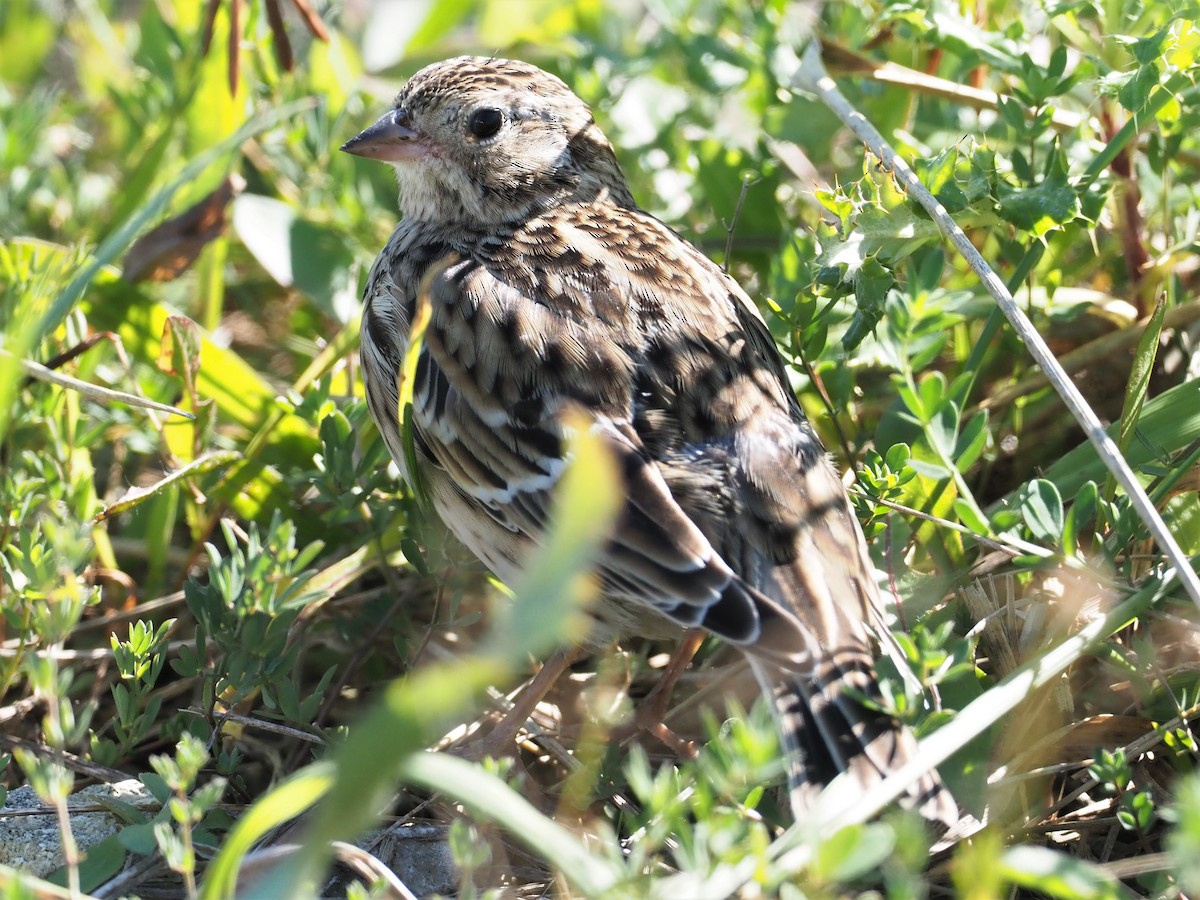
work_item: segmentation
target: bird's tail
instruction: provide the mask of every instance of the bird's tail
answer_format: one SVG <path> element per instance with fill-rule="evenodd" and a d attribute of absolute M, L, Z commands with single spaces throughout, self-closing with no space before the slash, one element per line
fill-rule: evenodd
<path fill-rule="evenodd" d="M 836 776 L 848 771 L 864 792 L 917 757 L 917 742 L 911 731 L 893 717 L 863 704 L 860 699 L 880 696 L 869 658 L 865 653 L 848 651 L 830 655 L 814 674 L 798 675 L 760 658 L 751 657 L 751 664 L 764 692 L 772 697 L 788 764 L 789 793 L 795 819 L 802 823 L 811 815 L 817 796 Z M 940 832 L 954 828 L 960 819 L 960 808 L 934 769 L 916 781 L 900 799 L 902 805 L 916 810 Z"/>

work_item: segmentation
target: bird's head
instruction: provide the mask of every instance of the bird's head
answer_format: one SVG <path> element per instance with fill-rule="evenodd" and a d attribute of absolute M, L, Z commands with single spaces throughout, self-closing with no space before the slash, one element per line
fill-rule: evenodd
<path fill-rule="evenodd" d="M 564 202 L 595 199 L 605 194 L 618 205 L 634 205 L 610 144 L 597 127 L 588 107 L 558 78 L 525 62 L 477 57 L 460 57 L 431 65 L 416 73 L 396 97 L 392 109 L 342 148 L 346 152 L 391 163 L 398 175 L 400 207 L 407 217 L 429 221 L 484 226 L 517 221 Z"/>

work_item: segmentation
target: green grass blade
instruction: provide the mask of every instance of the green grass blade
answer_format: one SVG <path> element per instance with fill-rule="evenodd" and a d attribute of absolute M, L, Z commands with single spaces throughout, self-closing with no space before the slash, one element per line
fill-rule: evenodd
<path fill-rule="evenodd" d="M 1158 346 L 1164 323 L 1166 306 L 1165 299 L 1160 297 L 1138 342 L 1123 402 L 1123 407 L 1117 437 L 1117 445 L 1122 453 L 1128 455 L 1129 444 L 1144 403 L 1157 356 Z M 1116 481 L 1110 472 L 1105 484 L 1104 496 L 1109 499 L 1113 497 L 1116 487 Z"/>
<path fill-rule="evenodd" d="M 395 782 L 411 774 L 432 788 L 454 793 L 462 787 L 462 781 L 440 782 L 439 777 L 458 770 L 434 764 L 426 767 L 411 758 L 482 702 L 488 685 L 504 682 L 529 655 L 544 655 L 569 639 L 579 639 L 584 622 L 581 607 L 596 591 L 590 568 L 595 554 L 610 532 L 620 505 L 619 477 L 614 459 L 584 418 L 571 416 L 564 429 L 573 436 L 568 445 L 569 465 L 555 494 L 551 533 L 530 562 L 510 604 L 500 604 L 494 626 L 478 653 L 449 665 L 434 666 L 392 683 L 378 704 L 354 728 L 335 756 L 336 778 L 311 821 L 299 867 L 292 862 L 273 871 L 249 897 L 293 896 L 328 863 L 331 841 L 351 838 L 376 820 L 393 793 Z M 540 823 L 555 853 L 574 864 L 579 857 L 566 849 L 566 839 L 548 823 Z M 486 793 L 485 809 L 495 813 L 494 803 L 512 800 L 493 786 Z M 614 874 L 597 865 L 582 876 L 600 883 Z M 225 873 L 235 863 L 227 862 L 219 872 Z"/>

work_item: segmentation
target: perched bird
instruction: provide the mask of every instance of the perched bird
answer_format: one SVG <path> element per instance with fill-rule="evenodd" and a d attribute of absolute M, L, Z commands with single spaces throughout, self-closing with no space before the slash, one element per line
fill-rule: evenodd
<path fill-rule="evenodd" d="M 502 579 L 513 579 L 546 528 L 551 496 L 564 465 L 562 411 L 583 408 L 618 460 L 626 496 L 614 533 L 599 555 L 597 627 L 604 635 L 701 627 L 742 649 L 776 709 L 789 762 L 792 807 L 802 817 L 819 789 L 844 770 L 868 787 L 912 758 L 917 743 L 903 726 L 853 695 L 878 696 L 869 626 L 881 604 L 862 534 L 841 482 L 790 388 L 778 352 L 757 310 L 735 281 L 675 232 L 636 205 L 611 147 L 585 104 L 560 80 L 530 63 L 464 56 L 431 65 L 414 75 L 382 117 L 341 149 L 395 166 L 403 218 L 371 269 L 364 300 L 361 359 L 371 411 L 401 471 L 407 468 L 398 418 L 398 380 L 419 292 L 432 305 L 413 380 L 412 416 L 416 463 L 432 503 L 452 531 Z M 934 772 L 915 786 L 906 801 L 929 819 L 953 822 L 956 806 Z"/>

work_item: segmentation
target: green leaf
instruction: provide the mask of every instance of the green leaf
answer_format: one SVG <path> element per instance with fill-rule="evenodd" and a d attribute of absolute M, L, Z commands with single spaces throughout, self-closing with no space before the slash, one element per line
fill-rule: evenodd
<path fill-rule="evenodd" d="M 284 822 L 299 816 L 311 808 L 314 803 L 327 793 L 334 782 L 334 768 L 331 762 L 313 763 L 286 779 L 264 794 L 239 817 L 217 855 L 206 869 L 199 896 L 205 900 L 217 900 L 228 897 L 264 897 L 257 887 L 245 892 L 235 890 L 240 863 L 259 839 Z"/>
<path fill-rule="evenodd" d="M 1146 397 L 1155 364 L 1166 312 L 1165 297 L 1160 297 L 1138 342 L 1125 395 L 1117 443 L 1122 452 L 1126 451 Z"/>
<path fill-rule="evenodd" d="M 1169 25 L 1146 37 L 1135 37 L 1120 35 L 1115 36 L 1115 40 L 1125 45 L 1139 65 L 1145 66 L 1157 63 L 1163 55 L 1171 36 L 1171 29 Z"/>
<path fill-rule="evenodd" d="M 854 315 L 842 339 L 842 346 L 848 352 L 854 350 L 875 328 L 884 315 L 886 295 L 895 283 L 895 278 L 891 271 L 885 268 L 875 259 L 871 258 L 864 261 L 854 278 L 854 289 L 857 302 Z"/>
<path fill-rule="evenodd" d="M 127 851 L 115 835 L 106 838 L 88 847 L 85 856 L 78 868 L 80 887 L 84 892 L 91 891 L 110 880 L 123 868 Z M 62 886 L 67 884 L 67 867 L 61 867 L 46 878 L 49 882 Z"/>
<path fill-rule="evenodd" d="M 965 473 L 979 457 L 986 445 L 989 437 L 987 428 L 988 420 L 988 412 L 984 410 L 972 417 L 962 429 L 956 443 L 954 453 L 954 462 L 959 471 Z"/>
<path fill-rule="evenodd" d="M 97 514 L 94 521 L 99 522 L 135 508 L 155 496 L 189 479 L 232 464 L 242 458 L 241 454 L 235 451 L 213 451 L 149 485 L 131 487 L 124 495 Z"/>
<path fill-rule="evenodd" d="M 933 461 L 914 457 L 909 460 L 908 465 L 922 477 L 936 481 L 940 481 L 949 478 L 951 474 L 950 470 L 945 466 Z"/>
<path fill-rule="evenodd" d="M 1001 216 L 1007 221 L 1040 237 L 1079 217 L 1080 207 L 1078 197 L 1069 183 L 1064 153 L 1057 152 L 1045 177 L 1036 187 L 1015 191 L 1002 198 L 999 207 Z"/>
<path fill-rule="evenodd" d="M 1125 109 L 1136 114 L 1145 107 L 1153 90 L 1159 85 L 1161 77 L 1157 66 L 1153 64 L 1141 66 L 1123 83 L 1117 93 L 1118 100 Z"/>
<path fill-rule="evenodd" d="M 1069 553 L 1081 553 L 1084 549 L 1080 530 L 1095 519 L 1099 497 L 1099 491 L 1096 483 L 1088 481 L 1084 483 L 1076 494 L 1075 499 L 1066 515 L 1063 531 L 1063 549 Z"/>
<path fill-rule="evenodd" d="M 959 521 L 976 534 L 986 536 L 992 533 L 991 525 L 980 515 L 975 505 L 960 498 L 956 498 L 953 504 L 953 508 Z"/>
<path fill-rule="evenodd" d="M 1172 452 L 1182 450 L 1200 437 L 1200 392 L 1194 383 L 1185 383 L 1169 389 L 1145 403 L 1136 428 L 1137 439 L 1130 442 L 1126 456 L 1135 469 Z M 1048 468 L 1043 474 L 1046 479 L 1053 482 L 1063 496 L 1071 496 L 1087 481 L 1102 481 L 1107 472 L 1090 443 L 1085 441 Z M 1107 430 L 1115 438 L 1118 427 L 1116 423 Z"/>
<path fill-rule="evenodd" d="M 122 829 L 117 836 L 122 846 L 129 851 L 141 855 L 147 855 L 156 851 L 157 845 L 154 834 L 154 823 L 149 821 L 141 824 L 128 826 Z"/>
<path fill-rule="evenodd" d="M 1060 494 L 1052 482 L 1040 479 L 1036 479 L 1027 486 L 1020 507 L 1024 519 L 1035 539 L 1052 542 L 1057 545 L 1063 538 L 1063 504 Z"/>

